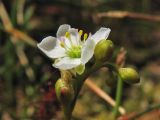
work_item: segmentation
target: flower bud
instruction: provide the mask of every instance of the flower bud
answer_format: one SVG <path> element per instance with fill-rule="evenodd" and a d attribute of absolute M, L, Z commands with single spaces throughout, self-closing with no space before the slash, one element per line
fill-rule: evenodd
<path fill-rule="evenodd" d="M 130 84 L 138 83 L 140 81 L 140 77 L 136 70 L 132 68 L 120 68 L 119 71 L 120 77 L 121 75 L 122 80 Z"/>
<path fill-rule="evenodd" d="M 74 91 L 72 85 L 68 84 L 62 79 L 58 79 L 55 85 L 56 95 L 59 101 L 65 104 L 66 103 L 70 102 L 73 98 L 74 94 Z"/>
<path fill-rule="evenodd" d="M 111 59 L 112 53 L 113 55 L 114 46 L 113 42 L 110 40 L 106 40 L 104 39 L 100 41 L 96 46 L 94 52 L 95 58 L 97 61 L 101 61 L 108 60 L 110 57 Z"/>

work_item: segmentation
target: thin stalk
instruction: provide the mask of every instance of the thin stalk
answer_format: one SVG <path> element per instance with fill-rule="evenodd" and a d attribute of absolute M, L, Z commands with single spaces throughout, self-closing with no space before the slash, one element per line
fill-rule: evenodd
<path fill-rule="evenodd" d="M 94 72 L 101 68 L 102 67 L 107 67 L 111 69 L 117 73 L 117 67 L 112 64 L 108 62 L 104 62 L 106 63 L 96 63 L 92 66 L 93 67 L 89 69 L 84 72 L 83 75 L 76 76 L 76 84 L 73 83 L 73 87 L 74 85 L 78 85 L 74 87 L 75 91 L 75 96 L 74 98 L 68 106 L 64 106 L 63 110 L 64 114 L 64 119 L 66 120 L 70 120 L 72 115 L 72 113 L 74 109 L 77 99 L 77 98 L 82 87 L 85 81 L 89 76 L 90 75 Z"/>
<path fill-rule="evenodd" d="M 85 73 L 81 76 L 78 76 L 77 79 L 76 83 L 77 81 L 78 83 L 76 94 L 74 99 L 71 105 L 71 111 L 72 113 L 75 106 L 77 98 L 82 87 L 85 81 L 89 76 L 90 75 L 94 72 L 101 68 L 102 67 L 107 67 L 111 69 L 115 72 L 117 73 L 117 67 L 111 63 L 107 62 L 103 63 L 98 63 L 98 62 L 94 64 L 92 68 L 84 72 Z M 118 107 L 119 109 L 119 106 Z"/>
<path fill-rule="evenodd" d="M 116 118 L 118 115 L 119 114 L 118 109 L 121 103 L 122 91 L 123 86 L 123 82 L 120 76 L 118 74 L 118 81 L 116 93 L 116 104 L 114 109 L 113 112 L 114 117 Z"/>
<path fill-rule="evenodd" d="M 64 118 L 64 120 L 71 120 L 72 114 L 71 109 L 70 111 L 70 107 L 66 108 L 63 108 Z"/>
<path fill-rule="evenodd" d="M 73 101 L 71 105 L 72 108 L 71 109 L 72 113 L 75 106 L 77 98 L 82 87 L 84 82 L 85 82 L 85 81 L 89 76 L 91 74 L 96 71 L 103 66 L 102 62 L 101 64 L 97 63 L 99 64 L 94 64 L 94 66 L 90 69 L 84 72 L 85 73 L 81 76 L 78 76 L 77 78 L 78 86 L 77 87 L 75 96 Z"/>

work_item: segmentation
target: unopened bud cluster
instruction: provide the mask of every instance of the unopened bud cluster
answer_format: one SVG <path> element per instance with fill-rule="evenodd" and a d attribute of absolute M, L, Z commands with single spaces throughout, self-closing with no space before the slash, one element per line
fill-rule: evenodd
<path fill-rule="evenodd" d="M 94 52 L 94 54 L 96 61 L 101 62 L 103 62 L 110 59 L 112 57 L 114 49 L 114 45 L 112 41 L 110 40 L 104 40 L 106 39 L 102 40 L 96 45 Z M 139 75 L 135 69 L 131 68 L 119 68 L 118 72 L 122 80 L 130 84 L 138 83 L 140 80 L 140 79 Z"/>

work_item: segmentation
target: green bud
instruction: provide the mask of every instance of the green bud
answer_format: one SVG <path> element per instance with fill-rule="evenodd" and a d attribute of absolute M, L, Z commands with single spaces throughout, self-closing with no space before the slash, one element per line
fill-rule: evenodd
<path fill-rule="evenodd" d="M 140 77 L 136 70 L 132 68 L 120 68 L 119 71 L 120 77 L 121 75 L 122 80 L 130 84 L 138 83 L 140 81 Z"/>
<path fill-rule="evenodd" d="M 59 101 L 65 104 L 66 103 L 70 102 L 73 98 L 74 92 L 72 85 L 68 84 L 62 79 L 58 79 L 55 85 L 55 87 L 56 95 Z"/>
<path fill-rule="evenodd" d="M 110 59 L 113 53 L 114 47 L 114 46 L 113 42 L 110 40 L 104 40 L 106 39 L 102 40 L 96 45 L 94 52 L 95 58 L 97 61 L 104 61 L 109 59 L 109 57 Z"/>

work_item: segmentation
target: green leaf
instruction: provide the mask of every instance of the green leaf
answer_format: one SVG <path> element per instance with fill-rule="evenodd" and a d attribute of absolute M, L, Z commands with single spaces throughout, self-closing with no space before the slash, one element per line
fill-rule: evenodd
<path fill-rule="evenodd" d="M 18 0 L 14 0 L 12 4 L 11 13 L 11 21 L 14 26 L 16 26 L 17 22 L 17 10 Z"/>
<path fill-rule="evenodd" d="M 28 7 L 29 8 L 25 11 L 24 16 L 24 22 L 26 25 L 32 16 L 34 12 L 35 8 L 34 6 L 32 6 Z"/>

